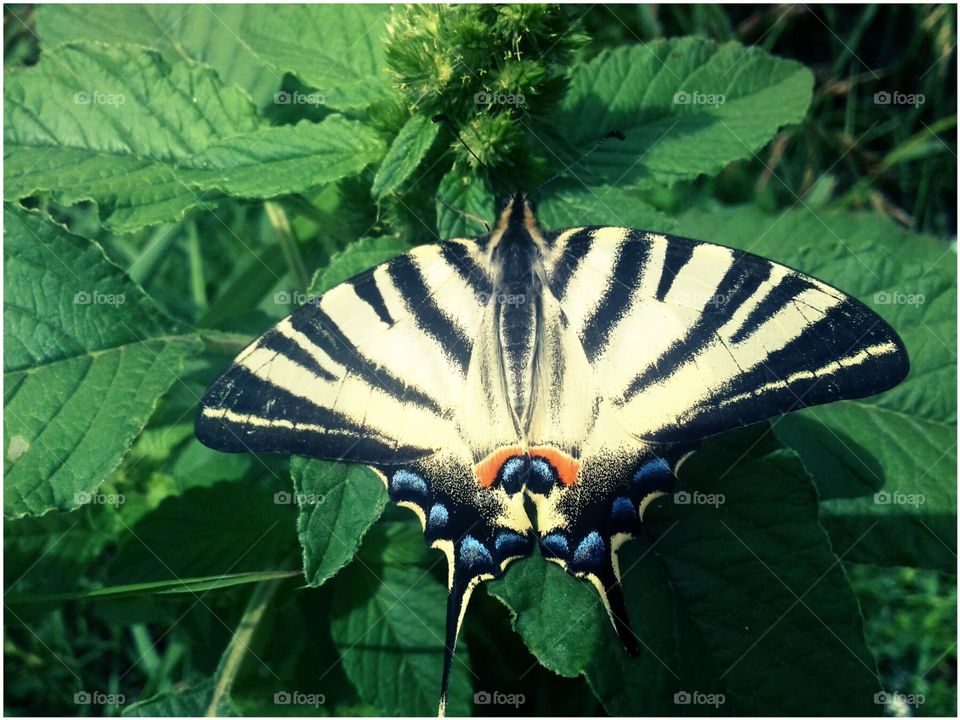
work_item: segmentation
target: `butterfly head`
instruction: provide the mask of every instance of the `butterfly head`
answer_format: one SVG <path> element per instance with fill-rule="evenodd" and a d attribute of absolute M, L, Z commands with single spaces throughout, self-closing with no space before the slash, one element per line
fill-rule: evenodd
<path fill-rule="evenodd" d="M 520 192 L 501 198 L 497 205 L 499 213 L 497 223 L 491 236 L 491 245 L 495 247 L 515 244 L 525 247 L 532 248 L 541 244 L 543 239 L 542 231 L 536 218 L 537 203 L 529 196 Z"/>

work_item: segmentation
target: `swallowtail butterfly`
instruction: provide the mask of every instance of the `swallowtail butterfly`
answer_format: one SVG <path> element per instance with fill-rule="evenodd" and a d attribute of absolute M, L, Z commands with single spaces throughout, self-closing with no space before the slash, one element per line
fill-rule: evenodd
<path fill-rule="evenodd" d="M 442 715 L 453 653 L 468 600 L 479 582 L 501 576 L 510 562 L 535 550 L 595 586 L 627 651 L 637 652 L 619 580 L 618 548 L 639 532 L 648 503 L 671 489 L 679 463 L 706 437 L 808 406 L 874 394 L 896 385 L 909 371 L 905 347 L 894 331 L 865 305 L 821 281 L 755 255 L 704 242 L 618 227 L 581 227 L 549 232 L 539 227 L 532 202 L 519 193 L 505 202 L 494 230 L 482 237 L 421 246 L 342 283 L 280 322 L 243 351 L 203 397 L 195 431 L 202 443 L 222 451 L 278 452 L 367 464 L 380 476 L 392 501 L 417 513 L 428 543 L 444 552 L 449 562 L 445 657 L 440 706 Z M 536 528 L 523 508 L 525 496 L 535 504 Z"/>

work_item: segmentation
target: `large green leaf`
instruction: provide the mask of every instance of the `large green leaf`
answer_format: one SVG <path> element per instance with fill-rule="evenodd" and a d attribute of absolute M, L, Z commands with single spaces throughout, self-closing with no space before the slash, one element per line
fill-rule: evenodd
<path fill-rule="evenodd" d="M 750 207 L 691 211 L 681 218 L 682 233 L 759 253 L 809 273 L 862 300 L 887 320 L 904 340 L 911 361 L 911 373 L 900 386 L 877 396 L 810 409 L 773 423 L 778 436 L 801 454 L 821 493 L 821 518 L 837 550 L 846 560 L 936 568 L 951 572 L 956 566 L 956 254 L 946 243 L 901 229 L 888 220 L 872 214 L 818 213 L 801 209 L 774 218 Z"/>
<path fill-rule="evenodd" d="M 152 413 L 159 397 L 177 380 L 185 358 L 202 347 L 197 338 L 161 314 L 151 300 L 93 242 L 67 233 L 64 229 L 20 208 L 5 207 L 4 388 L 5 415 L 4 432 L 4 511 L 9 516 L 73 509 L 87 502 L 104 500 L 95 494 L 103 479 L 115 468 Z"/>
<path fill-rule="evenodd" d="M 252 198 L 267 198 L 298 191 L 356 173 L 383 153 L 383 143 L 370 128 L 335 115 L 318 124 L 302 123 L 295 127 L 262 127 L 250 99 L 240 89 L 224 86 L 214 71 L 192 63 L 167 64 L 159 54 L 135 47 L 86 43 L 63 46 L 45 53 L 37 67 L 17 69 L 7 75 L 5 85 L 5 198 L 18 199 L 45 192 L 66 205 L 89 199 L 99 204 L 108 228 L 125 233 L 151 224 L 179 220 L 190 208 L 207 207 L 222 193 Z"/>
<path fill-rule="evenodd" d="M 289 499 L 298 505 L 297 529 L 303 553 L 304 572 L 308 584 L 315 586 L 320 585 L 349 563 L 355 554 L 365 533 L 381 514 L 387 502 L 386 492 L 380 479 L 369 469 L 364 466 L 297 458 L 291 461 L 295 492 Z"/>
<path fill-rule="evenodd" d="M 797 62 L 778 59 L 757 48 L 748 48 L 736 43 L 717 44 L 702 38 L 679 38 L 619 47 L 573 70 L 570 89 L 552 121 L 566 145 L 578 153 L 593 146 L 605 131 L 619 130 L 626 134 L 625 142 L 608 142 L 574 173 L 616 184 L 668 185 L 704 174 L 715 174 L 731 161 L 750 157 L 770 141 L 781 126 L 802 121 L 811 100 L 813 74 Z"/>
<path fill-rule="evenodd" d="M 360 558 L 338 577 L 333 607 L 332 633 L 341 655 L 344 669 L 364 700 L 388 715 L 432 716 L 436 714 L 439 696 L 444 640 L 446 589 L 428 572 L 421 568 L 389 564 L 367 565 Z M 469 673 L 469 649 L 461 638 L 453 667 L 448 702 L 448 713 L 453 716 L 469 714 L 472 691 Z M 437 553 L 437 560 L 442 563 L 444 559 Z"/>
<path fill-rule="evenodd" d="M 664 232 L 671 232 L 677 226 L 675 221 L 646 203 L 641 193 L 635 190 L 606 186 L 595 186 L 547 191 L 538 213 L 538 220 L 545 229 L 555 229 L 574 226 L 611 225 Z"/>
<path fill-rule="evenodd" d="M 292 73 L 307 85 L 317 89 L 323 96 L 325 105 L 340 110 L 361 109 L 372 103 L 389 97 L 390 82 L 385 70 L 381 40 L 390 12 L 389 5 L 289 5 L 264 7 L 255 22 L 248 22 L 244 40 L 258 56 L 279 71 Z"/>
<path fill-rule="evenodd" d="M 272 101 L 282 81 L 282 73 L 270 67 L 242 40 L 249 28 L 256 26 L 271 9 L 254 5 L 165 4 L 161 5 L 130 4 L 126 5 L 45 5 L 37 9 L 37 29 L 45 50 L 64 43 L 85 40 L 142 45 L 161 52 L 165 60 L 171 63 L 186 59 L 204 62 L 215 68 L 226 85 L 238 85 L 248 91 L 257 104 L 263 106 Z"/>
<path fill-rule="evenodd" d="M 290 502 L 282 491 L 275 494 L 243 481 L 219 483 L 213 486 L 192 488 L 180 495 L 167 498 L 154 510 L 143 517 L 120 538 L 120 551 L 109 567 L 110 580 L 114 585 L 183 578 L 191 578 L 286 569 L 293 558 L 296 546 Z M 183 532 L 189 533 L 190 543 L 182 543 Z"/>
<path fill-rule="evenodd" d="M 405 124 L 393 141 L 387 154 L 377 172 L 371 191 L 373 196 L 378 199 L 397 189 L 413 172 L 430 149 L 439 131 L 439 125 L 423 115 L 414 115 Z"/>
<path fill-rule="evenodd" d="M 485 234 L 486 230 L 484 223 L 491 224 L 494 219 L 494 200 L 490 183 L 471 173 L 466 173 L 454 168 L 445 174 L 438 189 L 436 206 L 438 234 L 439 240 L 460 237 L 473 237 Z"/>
<path fill-rule="evenodd" d="M 327 267 L 317 273 L 311 283 L 310 294 L 320 295 L 336 285 L 405 251 L 409 250 L 410 246 L 402 240 L 393 236 L 383 236 L 375 238 L 362 238 L 350 244 L 342 251 L 334 255 Z"/>
<path fill-rule="evenodd" d="M 584 673 L 610 712 L 621 714 L 712 712 L 755 714 L 868 714 L 875 711 L 872 694 L 878 689 L 873 660 L 865 644 L 858 604 L 817 518 L 816 492 L 794 453 L 762 440 L 762 430 L 739 433 L 711 444 L 683 466 L 678 490 L 705 502 L 678 502 L 679 495 L 658 499 L 647 512 L 647 538 L 636 548 L 626 547 L 621 565 L 630 615 L 645 646 L 637 659 L 628 658 L 619 646 L 592 587 L 534 558 L 518 564 L 490 589 L 518 615 L 514 623 L 541 664 L 564 674 Z M 643 682 L 644 693 L 624 693 L 622 688 Z M 685 696 L 686 692 L 695 704 L 678 708 Z"/>

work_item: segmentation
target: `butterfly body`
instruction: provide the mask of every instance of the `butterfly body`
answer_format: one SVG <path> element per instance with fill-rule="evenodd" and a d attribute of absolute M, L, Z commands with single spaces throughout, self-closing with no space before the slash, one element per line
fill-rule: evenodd
<path fill-rule="evenodd" d="M 889 326 L 859 302 L 820 281 L 757 256 L 694 240 L 612 226 L 543 231 L 527 198 L 517 194 L 503 208 L 496 227 L 487 236 L 416 248 L 339 285 L 277 325 L 245 350 L 203 398 L 196 433 L 205 444 L 226 451 L 275 451 L 368 464 L 381 477 L 392 501 L 417 513 L 427 542 L 447 555 L 449 593 L 441 712 L 458 632 L 472 591 L 479 582 L 500 576 L 512 561 L 540 548 L 542 555 L 595 586 L 625 647 L 635 653 L 638 643 L 628 623 L 616 551 L 640 532 L 644 513 L 655 498 L 671 491 L 679 464 L 706 437 L 810 405 L 873 394 L 897 384 L 909 369 L 903 344 Z M 526 510 L 525 498 L 535 505 L 535 528 Z"/>

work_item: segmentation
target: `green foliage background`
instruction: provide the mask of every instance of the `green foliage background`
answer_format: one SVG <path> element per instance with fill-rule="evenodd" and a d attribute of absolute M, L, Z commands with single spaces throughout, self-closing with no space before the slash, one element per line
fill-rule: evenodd
<path fill-rule="evenodd" d="M 956 714 L 956 14 L 954 6 L 272 6 L 10 6 L 5 6 L 4 185 L 4 528 L 5 712 L 12 714 L 433 714 L 438 690 L 446 573 L 441 555 L 425 548 L 414 518 L 387 505 L 381 483 L 362 468 L 271 456 L 225 455 L 204 449 L 191 435 L 197 399 L 240 349 L 305 298 L 418 243 L 484 231 L 496 194 L 531 187 L 564 170 L 541 194 L 544 225 L 618 224 L 682 234 L 750 250 L 814 274 L 871 304 L 905 338 L 913 369 L 903 385 L 878 397 L 814 409 L 711 442 L 681 472 L 680 490 L 725 496 L 719 507 L 656 501 L 644 536 L 625 548 L 622 563 L 631 616 L 647 648 L 635 661 L 620 650 L 592 588 L 533 556 L 478 593 L 468 614 L 451 689 L 451 714 Z M 487 174 L 431 115 L 445 112 L 491 171 Z M 483 691 L 524 696 L 520 708 L 476 702 Z M 612 128 L 625 132 L 578 165 L 569 165 Z"/>

